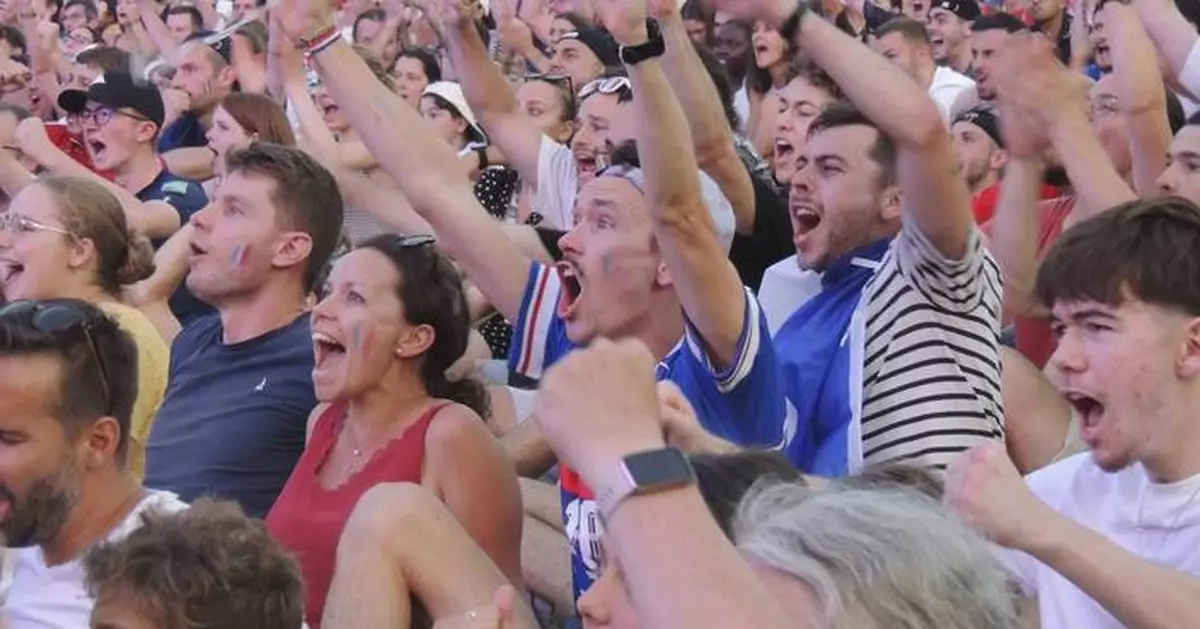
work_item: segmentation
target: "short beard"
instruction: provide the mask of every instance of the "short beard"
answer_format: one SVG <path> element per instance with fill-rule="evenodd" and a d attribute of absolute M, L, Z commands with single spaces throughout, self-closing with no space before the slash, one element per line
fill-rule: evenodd
<path fill-rule="evenodd" d="M 39 546 L 54 540 L 60 533 L 79 498 L 79 491 L 75 483 L 76 469 L 68 451 L 56 472 L 35 481 L 26 491 L 24 500 L 19 502 L 16 497 L 6 485 L 0 484 L 0 499 L 8 501 L 11 506 L 10 517 L 0 525 L 0 531 L 5 537 L 6 545 L 11 548 Z"/>

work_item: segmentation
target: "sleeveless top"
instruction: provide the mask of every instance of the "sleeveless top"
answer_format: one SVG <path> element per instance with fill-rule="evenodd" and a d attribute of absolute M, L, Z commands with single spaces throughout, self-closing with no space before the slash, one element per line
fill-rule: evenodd
<path fill-rule="evenodd" d="M 349 407 L 345 401 L 330 406 L 317 420 L 310 441 L 278 499 L 266 519 L 266 526 L 273 536 L 297 556 L 304 579 L 306 600 L 305 611 L 308 628 L 319 629 L 327 595 L 336 563 L 337 546 L 346 523 L 362 495 L 377 484 L 401 482 L 420 483 L 423 469 L 425 437 L 433 418 L 450 403 L 441 403 L 433 406 L 403 432 L 374 453 L 364 466 L 336 488 L 327 489 L 321 485 L 318 472 L 327 459 L 343 427 Z"/>

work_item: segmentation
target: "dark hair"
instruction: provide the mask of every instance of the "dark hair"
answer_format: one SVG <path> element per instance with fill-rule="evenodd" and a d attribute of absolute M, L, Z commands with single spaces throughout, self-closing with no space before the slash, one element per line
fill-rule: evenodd
<path fill-rule="evenodd" d="M 749 65 L 747 77 L 747 84 L 749 89 L 757 93 L 762 94 L 768 93 L 773 86 L 773 79 L 768 68 L 759 68 L 752 57 Z M 788 64 L 793 57 L 798 51 L 795 42 L 784 39 L 784 46 L 783 61 Z M 819 6 L 820 3 L 814 3 Z"/>
<path fill-rule="evenodd" d="M 734 92 L 728 75 L 723 65 L 707 46 L 693 42 L 693 46 L 700 60 L 716 88 L 723 112 L 730 127 L 735 130 L 740 127 L 739 117 L 733 104 Z"/>
<path fill-rule="evenodd" d="M 333 253 L 342 227 L 344 208 L 342 196 L 333 175 L 305 152 L 297 148 L 262 142 L 258 142 L 245 149 L 230 152 L 226 157 L 226 172 L 254 174 L 271 178 L 275 184 L 272 194 L 278 220 L 283 227 L 307 233 L 313 242 L 304 271 L 304 290 L 311 291 L 320 272 Z"/>
<path fill-rule="evenodd" d="M 620 167 L 641 168 L 640 159 L 635 140 L 630 139 L 624 141 L 618 145 L 610 147 L 608 160 L 609 162 L 608 167 Z"/>
<path fill-rule="evenodd" d="M 251 44 L 253 54 L 261 54 L 267 51 L 268 37 L 268 27 L 258 20 L 253 20 L 242 24 L 236 29 L 235 33 L 244 37 Z"/>
<path fill-rule="evenodd" d="M 711 513 L 726 536 L 733 539 L 732 524 L 739 505 L 746 494 L 756 483 L 768 481 L 805 484 L 803 474 L 782 455 L 776 452 L 748 450 L 737 453 L 720 455 L 708 454 L 692 454 L 689 458 L 696 474 L 698 488 Z"/>
<path fill-rule="evenodd" d="M 460 121 L 466 124 L 461 138 L 465 144 L 475 143 L 480 144 L 485 144 L 487 139 L 478 126 L 470 123 L 458 108 L 457 106 L 438 94 L 430 92 L 422 95 L 421 98 L 429 98 L 434 104 L 435 108 L 447 112 L 456 121 Z"/>
<path fill-rule="evenodd" d="M 86 332 L 80 326 L 58 334 L 41 331 L 33 326 L 33 311 L 0 315 L 0 357 L 47 355 L 57 358 L 63 364 L 58 395 L 47 402 L 53 405 L 49 410 L 72 438 L 101 418 L 110 416 L 117 421 L 120 433 L 116 453 L 117 464 L 123 465 L 129 448 L 131 418 L 137 394 L 137 349 L 130 337 L 111 319 L 89 302 L 63 299 L 38 302 L 41 307 L 63 306 L 84 312 Z"/>
<path fill-rule="evenodd" d="M 282 107 L 270 97 L 260 94 L 248 92 L 236 92 L 222 99 L 220 106 L 249 134 L 257 134 L 259 141 L 295 147 L 296 141 L 294 133 Z"/>
<path fill-rule="evenodd" d="M 395 87 L 394 79 L 384 66 L 381 59 L 374 51 L 367 47 L 355 44 L 352 47 L 355 52 L 363 61 L 375 77 L 378 80 L 390 91 L 394 91 Z"/>
<path fill-rule="evenodd" d="M 95 251 L 98 276 L 96 282 L 109 296 L 120 296 L 121 287 L 149 278 L 155 270 L 154 251 L 150 242 L 146 237 L 135 232 L 128 226 L 120 201 L 102 185 L 88 179 L 72 177 L 47 176 L 37 179 L 35 184 L 44 188 L 55 198 L 60 219 L 64 226 L 75 238 L 91 240 Z"/>
<path fill-rule="evenodd" d="M 70 0 L 70 1 L 61 6 L 60 14 L 70 8 L 76 6 L 83 6 L 85 17 L 89 20 L 94 20 L 98 17 L 99 13 L 97 6 L 90 0 Z"/>
<path fill-rule="evenodd" d="M 189 5 L 172 5 L 164 13 L 164 22 L 167 16 L 176 15 L 187 15 L 191 20 L 194 30 L 198 31 L 203 29 L 204 24 L 202 15 L 196 7 Z"/>
<path fill-rule="evenodd" d="M 786 82 L 789 83 L 798 78 L 802 78 L 811 85 L 825 92 L 833 99 L 844 99 L 844 95 L 840 88 L 832 78 L 806 55 L 801 52 L 792 57 L 787 69 Z"/>
<path fill-rule="evenodd" d="M 1028 30 L 1026 24 L 1014 15 L 1004 12 L 998 12 L 988 15 L 982 15 L 972 22 L 970 29 L 973 33 L 996 30 L 1002 30 L 1009 33 L 1015 33 Z"/>
<path fill-rule="evenodd" d="M 874 129 L 878 137 L 868 153 L 872 160 L 879 166 L 881 173 L 879 184 L 881 188 L 893 185 L 897 182 L 897 151 L 894 141 L 874 123 L 847 101 L 835 101 L 824 108 L 811 123 L 808 132 L 810 138 L 824 131 L 835 128 L 851 126 L 865 126 Z"/>
<path fill-rule="evenodd" d="M 534 74 L 526 77 L 526 82 L 533 81 L 543 82 L 553 87 L 557 95 L 561 109 L 559 122 L 573 122 L 577 115 L 577 106 L 572 83 L 568 77 L 553 77 L 543 74 Z"/>
<path fill-rule="evenodd" d="M 900 16 L 889 20 L 874 30 L 873 35 L 878 39 L 894 33 L 899 34 L 908 44 L 928 47 L 932 45 L 927 27 L 923 23 L 905 16 Z"/>
<path fill-rule="evenodd" d="M 422 358 L 420 370 L 427 392 L 433 397 L 450 400 L 468 407 L 484 418 L 490 417 L 490 398 L 485 386 L 470 377 L 450 382 L 445 373 L 467 350 L 472 324 L 460 273 L 450 261 L 438 252 L 435 245 L 401 246 L 399 236 L 385 234 L 369 239 L 357 247 L 381 252 L 396 268 L 401 278 L 396 291 L 409 325 L 428 325 L 434 329 L 434 342 Z"/>
<path fill-rule="evenodd" d="M 131 60 L 130 52 L 114 47 L 102 46 L 82 50 L 75 58 L 75 63 L 88 66 L 93 66 L 105 72 L 128 71 Z"/>
<path fill-rule="evenodd" d="M 421 65 L 429 83 L 441 81 L 442 77 L 440 65 L 437 57 L 429 51 L 419 48 L 411 48 L 403 50 L 397 57 L 397 61 L 401 58 L 411 58 L 417 60 Z"/>
<path fill-rule="evenodd" d="M 8 43 L 16 54 L 25 54 L 27 48 L 26 39 L 20 29 L 8 24 L 2 24 L 0 27 L 0 39 Z"/>
<path fill-rule="evenodd" d="M 102 543 L 87 553 L 82 560 L 87 591 L 99 605 L 111 600 L 134 602 L 154 626 L 205 629 L 294 629 L 302 625 L 304 602 L 302 579 L 297 561 L 267 530 L 263 521 L 246 517 L 236 503 L 201 499 L 182 511 L 166 514 L 150 509 L 141 516 L 141 525 L 121 540 Z"/>
<path fill-rule="evenodd" d="M 570 23 L 573 27 L 572 31 L 593 26 L 593 23 L 582 15 L 576 12 L 565 12 L 555 15 L 553 19 L 560 19 Z"/>
<path fill-rule="evenodd" d="M 711 42 L 715 26 L 713 12 L 709 11 L 705 4 L 699 0 L 687 0 L 680 9 L 681 18 L 684 20 L 696 21 L 704 23 L 705 27 L 705 41 Z"/>
<path fill-rule="evenodd" d="M 1164 88 L 1166 99 L 1166 111 L 1170 130 L 1172 135 L 1178 133 L 1187 123 L 1186 117 L 1181 103 L 1178 97 L 1169 89 Z"/>
<path fill-rule="evenodd" d="M 939 502 L 943 499 L 944 491 L 944 482 L 938 475 L 926 468 L 900 463 L 885 463 L 867 467 L 857 475 L 840 479 L 837 484 L 847 488 L 873 490 L 885 490 L 899 487 L 913 489 Z"/>
<path fill-rule="evenodd" d="M 1179 196 L 1137 200 L 1116 206 L 1080 223 L 1063 233 L 1039 267 L 1036 283 L 1036 293 L 1044 305 L 1051 306 L 1060 301 L 1091 301 L 1115 307 L 1131 298 L 1154 305 L 1183 312 L 1190 316 L 1200 316 L 1200 218 L 1200 207 Z"/>

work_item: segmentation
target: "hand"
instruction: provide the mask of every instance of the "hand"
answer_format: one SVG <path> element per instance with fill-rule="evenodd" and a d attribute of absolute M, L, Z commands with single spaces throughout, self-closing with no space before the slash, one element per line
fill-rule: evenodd
<path fill-rule="evenodd" d="M 49 163 L 49 158 L 57 149 L 48 136 L 44 122 L 36 117 L 30 117 L 19 122 L 15 130 L 13 143 L 15 148 L 41 165 L 45 166 Z"/>
<path fill-rule="evenodd" d="M 1023 110 L 1029 119 L 1044 127 L 1043 132 L 1069 118 L 1086 117 L 1088 79 L 1064 66 L 1056 57 L 1052 43 L 1039 33 L 1013 34 L 994 57 L 991 76 L 999 99 L 1009 109 Z"/>
<path fill-rule="evenodd" d="M 432 23 L 448 26 L 462 27 L 468 25 L 473 25 L 478 19 L 482 18 L 483 10 L 479 0 L 418 0 L 426 15 L 431 18 Z"/>
<path fill-rule="evenodd" d="M 575 350 L 546 373 L 538 391 L 535 406 L 535 417 L 542 434 L 560 459 L 579 473 L 595 488 L 611 473 L 620 459 L 635 452 L 663 447 L 665 443 L 659 416 L 659 402 L 655 382 L 656 362 L 644 345 L 634 339 L 616 342 L 600 339 L 585 349 Z"/>
<path fill-rule="evenodd" d="M 506 48 L 517 53 L 525 54 L 534 48 L 534 39 L 532 31 L 526 23 L 515 17 L 505 19 L 497 19 L 498 32 L 502 42 Z"/>
<path fill-rule="evenodd" d="M 646 25 L 647 13 L 647 0 L 605 0 L 594 5 L 598 19 L 620 45 L 636 45 L 646 42 L 648 38 Z"/>
<path fill-rule="evenodd" d="M 282 34 L 293 41 L 311 37 L 321 30 L 334 24 L 333 11 L 330 0 L 269 0 L 268 9 L 273 17 L 277 17 Z"/>
<path fill-rule="evenodd" d="M 164 106 L 164 120 L 174 120 L 178 118 L 191 107 L 190 96 L 184 91 L 172 88 L 167 88 L 160 91 Z"/>
<path fill-rule="evenodd" d="M 990 540 L 1003 546 L 1020 550 L 1028 550 L 1031 543 L 1046 531 L 1046 523 L 1056 516 L 1052 509 L 1034 495 L 1016 469 L 1006 451 L 1003 443 L 993 442 L 973 448 L 961 456 L 948 470 L 946 480 L 945 504 L 966 524 Z"/>
<path fill-rule="evenodd" d="M 516 593 L 514 588 L 509 585 L 499 587 L 494 595 L 492 604 L 479 608 L 471 610 L 462 615 L 438 620 L 433 626 L 433 629 L 508 629 L 512 627 L 513 613 Z"/>

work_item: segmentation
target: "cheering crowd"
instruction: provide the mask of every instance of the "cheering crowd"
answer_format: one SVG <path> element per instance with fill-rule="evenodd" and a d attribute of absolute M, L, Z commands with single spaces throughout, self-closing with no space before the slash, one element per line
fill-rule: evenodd
<path fill-rule="evenodd" d="M 594 629 L 1067 629 L 1194 629 L 1200 620 L 1200 4 L 1187 0 L 699 0 L 101 0 L 0 1 L 0 572 L 0 627 L 7 629 Z"/>

